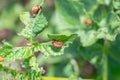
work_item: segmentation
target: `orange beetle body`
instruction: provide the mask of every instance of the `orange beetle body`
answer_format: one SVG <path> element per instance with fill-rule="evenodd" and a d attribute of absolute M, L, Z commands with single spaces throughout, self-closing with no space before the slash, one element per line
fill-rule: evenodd
<path fill-rule="evenodd" d="M 38 14 L 39 11 L 41 7 L 39 6 L 33 6 L 32 9 L 32 13 L 34 14 Z"/>
<path fill-rule="evenodd" d="M 3 57 L 0 57 L 0 62 L 3 62 L 4 61 Z"/>
<path fill-rule="evenodd" d="M 87 26 L 91 26 L 92 22 L 90 19 L 87 19 L 85 22 L 85 23 Z"/>
<path fill-rule="evenodd" d="M 57 41 L 52 41 L 52 45 L 53 43 L 54 47 L 59 48 L 63 45 L 63 42 Z"/>

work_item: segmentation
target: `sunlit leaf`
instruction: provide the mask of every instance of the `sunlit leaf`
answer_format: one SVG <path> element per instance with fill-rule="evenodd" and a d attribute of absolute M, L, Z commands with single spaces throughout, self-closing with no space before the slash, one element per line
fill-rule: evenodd
<path fill-rule="evenodd" d="M 4 42 L 4 44 L 0 49 L 0 57 L 1 55 L 4 59 L 4 61 L 13 61 L 19 59 L 24 59 L 29 57 L 33 55 L 31 47 L 17 47 L 13 48 L 13 46 L 6 42 Z"/>
<path fill-rule="evenodd" d="M 36 43 L 32 44 L 35 46 L 35 49 L 33 50 L 37 51 L 41 51 L 44 55 L 49 56 L 50 55 L 54 56 L 63 54 L 64 52 L 64 48 L 68 47 L 69 43 L 70 43 L 76 38 L 76 34 L 73 34 L 69 36 L 63 35 L 49 35 L 49 38 L 52 39 L 54 38 L 54 40 L 63 41 L 64 41 L 62 47 L 58 48 L 55 47 L 52 43 L 53 42 L 41 43 L 43 44 Z M 58 36 L 58 37 L 57 38 L 57 36 Z M 64 37 L 65 37 L 65 38 L 64 39 Z"/>
<path fill-rule="evenodd" d="M 25 27 L 19 35 L 20 35 L 28 39 L 32 39 L 36 37 L 41 31 L 42 33 L 42 31 L 45 27 L 47 25 L 47 21 L 45 17 L 44 18 L 43 14 L 39 13 L 35 18 L 30 18 L 30 13 L 28 12 L 24 12 L 26 13 L 22 13 L 20 16 L 20 18 L 22 21 L 26 26 Z"/>
<path fill-rule="evenodd" d="M 29 12 L 22 12 L 20 15 L 20 20 L 26 25 L 30 25 L 32 18 L 31 20 L 31 16 Z"/>

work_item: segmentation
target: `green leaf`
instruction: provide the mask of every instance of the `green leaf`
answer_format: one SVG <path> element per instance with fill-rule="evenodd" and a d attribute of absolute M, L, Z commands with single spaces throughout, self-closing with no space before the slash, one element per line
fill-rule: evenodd
<path fill-rule="evenodd" d="M 29 57 L 33 55 L 32 50 L 32 48 L 30 47 L 17 47 L 13 48 L 13 46 L 6 42 L 2 43 L 4 44 L 0 49 L 0 57 L 1 55 L 4 59 L 4 61 L 13 61 L 17 59 L 24 59 Z"/>
<path fill-rule="evenodd" d="M 107 21 L 106 21 L 108 24 L 109 27 L 110 25 L 112 29 L 118 28 L 120 25 L 120 21 L 118 17 L 115 13 L 109 13 L 107 17 Z"/>
<path fill-rule="evenodd" d="M 85 6 L 81 7 L 88 12 L 86 13 L 91 15 L 95 12 L 94 11 L 98 6 L 97 0 L 89 1 L 91 0 L 78 0 Z"/>
<path fill-rule="evenodd" d="M 120 1 L 118 0 L 117 1 L 113 1 L 113 5 L 115 9 L 120 9 Z"/>
<path fill-rule="evenodd" d="M 30 70 L 32 71 L 27 72 L 24 74 L 20 74 L 20 73 L 15 76 L 16 79 L 19 80 L 41 80 L 41 73 L 34 70 Z"/>
<path fill-rule="evenodd" d="M 84 31 L 81 31 L 78 33 L 80 37 L 80 40 L 84 47 L 85 46 L 89 46 L 95 43 L 96 41 L 96 31 L 92 30 L 88 32 Z"/>
<path fill-rule="evenodd" d="M 113 32 L 111 33 L 108 28 L 104 27 L 101 27 L 103 28 L 99 28 L 96 32 L 95 30 L 86 31 L 82 30 L 78 32 L 78 34 L 80 37 L 80 42 L 81 42 L 83 46 L 88 46 L 92 45 L 99 39 L 106 39 L 112 41 L 114 41 L 115 40 L 118 33 L 117 32 Z"/>
<path fill-rule="evenodd" d="M 47 24 L 48 23 L 46 19 L 43 15 L 44 14 L 40 14 L 37 16 L 36 17 L 33 22 L 32 26 L 33 30 L 32 30 L 34 35 L 36 36 L 37 35 L 44 29 Z"/>
<path fill-rule="evenodd" d="M 69 36 L 56 34 L 49 34 L 48 37 L 52 40 L 62 41 L 63 42 L 67 40 L 68 39 L 70 38 L 68 37 L 76 37 L 78 35 L 74 34 L 73 34 Z"/>
<path fill-rule="evenodd" d="M 21 32 L 20 34 L 19 32 L 19 35 L 24 37 L 28 39 L 32 39 L 33 38 L 32 27 L 26 26 Z"/>
<path fill-rule="evenodd" d="M 53 46 L 52 42 L 43 43 L 41 44 L 37 43 L 33 43 L 33 44 L 35 47 L 36 48 L 33 50 L 37 51 L 41 51 L 44 55 L 49 56 L 50 55 L 54 56 L 63 54 L 64 52 L 64 48 L 66 48 L 69 44 L 70 43 L 76 38 L 76 34 L 73 34 L 69 36 L 62 35 L 49 35 L 49 36 L 52 40 L 54 37 L 55 41 L 57 38 L 58 41 L 62 40 L 60 41 L 64 41 L 62 47 L 58 48 L 54 47 L 54 44 Z M 58 38 L 56 37 L 58 36 Z M 65 37 L 65 38 L 64 39 L 64 37 Z"/>
<path fill-rule="evenodd" d="M 99 24 L 101 23 L 101 27 L 105 26 L 102 23 L 103 23 L 103 20 L 105 20 L 109 12 L 110 13 L 111 10 L 110 10 L 110 8 L 107 6 L 106 5 L 100 5 L 97 7 L 96 10 L 94 11 L 93 17 L 96 21 L 98 21 Z M 104 23 L 106 22 L 104 21 Z M 102 23 L 101 23 L 102 22 Z"/>
<path fill-rule="evenodd" d="M 113 33 L 111 34 L 108 28 L 104 27 L 103 28 L 99 28 L 99 29 L 96 34 L 97 35 L 97 39 L 101 39 L 104 38 L 108 40 L 113 41 L 115 40 L 116 36 L 118 33 Z"/>
<path fill-rule="evenodd" d="M 33 70 L 30 71 L 32 72 L 28 72 L 28 74 L 29 78 L 26 80 L 41 80 L 41 72 Z"/>
<path fill-rule="evenodd" d="M 59 31 L 63 32 L 64 30 L 68 29 L 69 30 L 74 29 L 72 30 L 76 30 L 76 28 L 80 28 L 79 24 L 80 26 L 80 22 L 79 19 L 81 14 L 83 14 L 82 7 L 83 5 L 79 2 L 81 1 L 67 0 L 57 0 L 55 1 L 56 7 L 56 20 L 57 24 L 55 24 L 59 26 L 57 27 Z"/>
<path fill-rule="evenodd" d="M 13 52 L 9 54 L 10 55 L 5 56 L 5 60 L 7 61 L 11 60 L 12 61 L 18 59 L 24 59 L 29 57 L 33 55 L 32 50 L 30 47 L 24 47 L 22 48 L 15 48 L 11 51 Z"/>
<path fill-rule="evenodd" d="M 3 45 L 0 49 L 0 56 L 4 57 L 10 55 L 8 54 L 12 53 L 13 46 L 10 44 L 4 41 L 3 40 Z"/>
<path fill-rule="evenodd" d="M 31 59 L 30 57 L 29 65 L 31 66 L 31 69 L 36 71 L 39 72 L 40 70 L 37 63 L 36 58 L 34 55 Z"/>
<path fill-rule="evenodd" d="M 59 14 L 63 15 L 61 16 L 65 16 L 68 18 L 65 18 L 66 21 L 74 25 L 74 24 L 77 25 L 75 23 L 79 24 L 79 16 L 82 9 L 79 9 L 82 7 L 82 3 L 81 5 L 79 1 L 75 1 L 63 0 L 56 0 L 56 4 L 57 12 L 59 12 Z M 64 7 L 63 8 L 63 6 L 64 6 Z"/>
<path fill-rule="evenodd" d="M 28 39 L 32 39 L 36 37 L 39 33 L 43 31 L 43 30 L 47 24 L 47 22 L 46 18 L 43 16 L 44 15 L 39 12 L 37 16 L 34 18 L 30 18 L 30 14 L 28 12 L 24 12 L 26 13 L 21 14 L 20 18 L 22 21 L 26 26 L 19 35 L 20 35 Z"/>
<path fill-rule="evenodd" d="M 20 15 L 20 20 L 26 25 L 30 25 L 31 21 L 31 16 L 29 12 L 22 12 Z"/>

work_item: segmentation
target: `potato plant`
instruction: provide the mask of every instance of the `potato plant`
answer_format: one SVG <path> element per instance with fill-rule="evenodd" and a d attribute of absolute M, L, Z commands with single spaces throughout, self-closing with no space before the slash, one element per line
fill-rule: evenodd
<path fill-rule="evenodd" d="M 25 46 L 19 47 L 15 47 L 11 44 L 5 41 L 2 42 L 3 44 L 0 49 L 0 70 L 12 75 L 13 79 L 16 80 L 85 80 L 114 80 L 119 80 L 120 78 L 120 77 L 116 75 L 119 75 L 119 73 L 115 74 L 114 72 L 111 76 L 111 72 L 109 75 L 110 69 L 108 65 L 113 66 L 110 64 L 113 64 L 111 59 L 115 60 L 115 61 L 119 62 L 119 54 L 118 56 L 119 50 L 119 45 L 116 43 L 119 43 L 120 21 L 120 1 L 118 0 L 63 0 L 54 0 L 55 4 L 55 10 L 53 20 L 52 22 L 49 22 L 44 15 L 45 14 L 43 11 L 44 7 L 43 5 L 49 0 L 41 0 L 41 2 L 31 7 L 31 11 L 27 12 L 23 12 L 20 14 L 20 18 L 21 22 L 26 26 L 22 30 L 18 35 L 23 37 L 29 41 L 29 43 Z M 63 67 L 57 66 L 55 67 L 59 69 L 61 68 L 64 69 L 64 73 L 62 73 L 66 78 L 53 78 L 45 77 L 41 74 L 45 71 L 38 65 L 44 65 L 50 63 L 57 63 L 62 62 L 65 60 L 67 64 Z M 38 36 L 39 33 L 39 37 L 40 37 L 42 33 L 46 30 L 49 25 L 49 23 L 55 25 L 55 32 L 53 33 L 46 33 L 48 36 L 49 40 L 47 42 L 41 43 L 33 40 Z M 21 70 L 17 70 L 13 69 L 8 66 L 6 66 L 4 62 L 15 61 L 20 59 L 21 64 L 20 64 L 25 71 Z M 40 58 L 39 60 L 34 53 L 39 52 L 41 53 Z M 52 67 L 48 67 L 49 71 Z M 113 78 L 113 75 L 117 76 Z M 48 57 L 46 58 L 42 59 L 44 58 L 42 57 Z M 114 67 L 111 68 L 114 70 Z"/>

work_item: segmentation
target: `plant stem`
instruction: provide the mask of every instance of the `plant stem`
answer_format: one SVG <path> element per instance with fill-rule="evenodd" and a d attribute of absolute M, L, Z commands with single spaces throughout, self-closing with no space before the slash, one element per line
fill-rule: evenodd
<path fill-rule="evenodd" d="M 79 73 L 79 68 L 77 63 L 75 59 L 71 59 L 71 62 L 74 68 L 76 76 L 77 75 L 78 77 Z"/>
<path fill-rule="evenodd" d="M 103 80 L 108 80 L 108 63 L 106 62 L 108 62 L 107 58 L 107 54 L 105 53 L 103 53 L 103 62 L 104 60 L 103 65 Z"/>
<path fill-rule="evenodd" d="M 107 56 L 108 58 L 107 53 L 109 46 L 109 44 L 107 40 L 105 40 L 103 50 L 103 68 L 102 75 L 103 79 L 101 80 L 108 80 L 108 61 Z"/>

